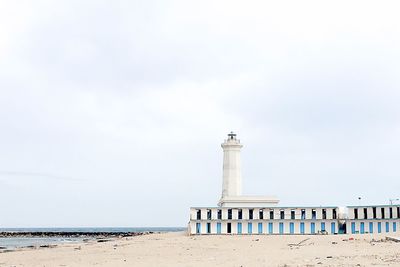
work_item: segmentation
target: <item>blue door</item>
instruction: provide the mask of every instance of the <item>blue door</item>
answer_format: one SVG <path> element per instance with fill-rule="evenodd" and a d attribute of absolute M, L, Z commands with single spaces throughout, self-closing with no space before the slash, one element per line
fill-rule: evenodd
<path fill-rule="evenodd" d="M 332 222 L 331 225 L 331 234 L 335 234 L 336 232 L 336 227 L 335 222 Z"/>
<path fill-rule="evenodd" d="M 237 232 L 238 234 L 242 234 L 242 223 L 238 223 L 237 226 Z"/>
<path fill-rule="evenodd" d="M 262 234 L 263 228 L 263 227 L 262 223 L 258 223 L 258 233 L 261 234 Z"/>
<path fill-rule="evenodd" d="M 355 222 L 352 222 L 351 225 L 351 233 L 354 234 L 356 233 L 356 229 Z"/>
<path fill-rule="evenodd" d="M 373 233 L 374 231 L 373 226 L 373 222 L 370 222 L 369 225 L 369 233 Z"/>
<path fill-rule="evenodd" d="M 386 232 L 389 232 L 389 222 L 386 222 Z"/>
<path fill-rule="evenodd" d="M 273 223 L 269 223 L 268 228 L 269 234 L 273 234 Z"/>
<path fill-rule="evenodd" d="M 221 223 L 217 223 L 217 233 L 220 234 L 221 234 Z"/>
<path fill-rule="evenodd" d="M 325 222 L 321 222 L 321 231 L 325 231 Z"/>
<path fill-rule="evenodd" d="M 290 234 L 294 234 L 294 224 L 292 221 L 290 224 Z"/>
<path fill-rule="evenodd" d="M 363 234 L 365 233 L 365 226 L 364 222 L 361 222 L 360 227 L 360 233 Z"/>
<path fill-rule="evenodd" d="M 315 234 L 315 223 L 311 223 L 311 234 Z"/>
<path fill-rule="evenodd" d="M 279 223 L 279 233 L 282 234 L 284 233 L 284 224 L 283 223 Z"/>
<path fill-rule="evenodd" d="M 248 223 L 248 233 L 251 234 L 252 234 L 252 223 Z"/>
<path fill-rule="evenodd" d="M 200 234 L 201 230 L 201 224 L 200 223 L 196 223 L 196 233 L 199 234 Z"/>
<path fill-rule="evenodd" d="M 393 222 L 393 232 L 396 232 L 397 230 L 397 226 L 396 222 Z"/>
<path fill-rule="evenodd" d="M 381 222 L 378 222 L 378 233 L 381 233 L 382 229 L 381 228 Z"/>
<path fill-rule="evenodd" d="M 305 226 L 304 222 L 301 222 L 300 225 L 300 232 L 301 234 L 305 234 Z"/>

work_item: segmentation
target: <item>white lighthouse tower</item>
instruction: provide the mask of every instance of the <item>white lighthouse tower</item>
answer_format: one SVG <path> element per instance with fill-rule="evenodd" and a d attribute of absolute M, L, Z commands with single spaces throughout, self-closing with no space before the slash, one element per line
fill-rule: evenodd
<path fill-rule="evenodd" d="M 242 185 L 241 162 L 240 153 L 243 146 L 237 138 L 235 133 L 231 132 L 221 145 L 223 149 L 223 172 L 222 195 L 218 205 L 224 207 L 264 207 L 277 205 L 279 201 L 276 197 L 270 196 L 242 196 Z"/>
<path fill-rule="evenodd" d="M 223 149 L 223 177 L 222 194 L 222 198 L 234 196 L 240 196 L 242 193 L 242 185 L 241 166 L 240 151 L 242 147 L 240 140 L 236 139 L 236 135 L 232 132 L 228 134 L 228 138 L 221 146 Z"/>

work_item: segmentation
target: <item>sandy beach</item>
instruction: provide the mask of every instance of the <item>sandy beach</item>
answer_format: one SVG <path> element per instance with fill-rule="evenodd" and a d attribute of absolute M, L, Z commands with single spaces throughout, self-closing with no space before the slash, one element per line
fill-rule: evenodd
<path fill-rule="evenodd" d="M 132 266 L 400 266 L 400 243 L 386 240 L 386 235 L 339 235 L 321 236 L 315 235 L 303 236 L 188 236 L 182 232 L 143 235 L 135 237 L 117 239 L 101 243 L 95 242 L 59 245 L 53 248 L 21 249 L 16 251 L 0 253 L 0 266 Z M 399 233 L 390 237 L 400 238 Z"/>

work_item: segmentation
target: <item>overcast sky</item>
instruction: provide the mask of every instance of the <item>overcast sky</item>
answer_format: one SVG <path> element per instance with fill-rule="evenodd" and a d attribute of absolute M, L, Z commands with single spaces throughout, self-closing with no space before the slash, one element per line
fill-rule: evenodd
<path fill-rule="evenodd" d="M 361 203 L 368 204 L 387 204 L 390 198 L 400 198 L 400 4 L 396 1 L 82 1 L 0 1 L 0 227 L 105 226 L 186 226 L 191 206 L 215 206 L 220 198 L 222 181 L 222 150 L 220 146 L 229 131 L 235 131 L 243 144 L 242 156 L 244 194 L 277 195 L 283 205 L 348 205 Z"/>

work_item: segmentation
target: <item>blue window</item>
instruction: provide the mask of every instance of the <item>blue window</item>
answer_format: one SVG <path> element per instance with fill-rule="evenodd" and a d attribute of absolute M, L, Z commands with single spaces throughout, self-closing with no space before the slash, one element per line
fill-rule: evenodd
<path fill-rule="evenodd" d="M 294 234 L 294 224 L 292 221 L 290 224 L 290 234 Z"/>
<path fill-rule="evenodd" d="M 332 222 L 331 225 L 331 234 L 335 234 L 336 232 L 336 226 L 335 222 Z"/>
<path fill-rule="evenodd" d="M 201 233 L 201 224 L 200 223 L 196 223 L 196 233 L 199 234 Z"/>
<path fill-rule="evenodd" d="M 251 234 L 252 234 L 252 223 L 248 223 L 248 233 Z"/>
<path fill-rule="evenodd" d="M 386 226 L 385 224 L 386 228 L 386 232 L 389 232 L 389 222 L 386 222 Z"/>
<path fill-rule="evenodd" d="M 397 230 L 397 226 L 396 222 L 393 222 L 393 232 L 396 232 Z"/>
<path fill-rule="evenodd" d="M 356 233 L 356 227 L 355 222 L 352 222 L 351 225 L 351 233 L 354 234 Z"/>
<path fill-rule="evenodd" d="M 313 221 L 311 224 L 311 234 L 315 234 L 315 224 Z"/>
<path fill-rule="evenodd" d="M 305 234 L 305 226 L 304 222 L 301 222 L 300 225 L 300 232 L 301 234 Z"/>
<path fill-rule="evenodd" d="M 373 233 L 374 231 L 373 226 L 373 222 L 370 222 L 369 225 L 369 233 Z"/>
<path fill-rule="evenodd" d="M 363 234 L 365 233 L 365 224 L 366 223 L 362 222 L 360 224 L 360 233 Z"/>
<path fill-rule="evenodd" d="M 321 222 L 321 231 L 325 231 L 325 222 Z"/>
<path fill-rule="evenodd" d="M 268 226 L 268 230 L 269 234 L 273 234 L 273 223 L 269 223 Z"/>
<path fill-rule="evenodd" d="M 381 227 L 382 228 L 381 226 L 381 222 L 378 222 L 378 233 L 381 233 L 382 231 Z"/>
<path fill-rule="evenodd" d="M 279 234 L 283 234 L 284 232 L 284 224 L 283 223 L 279 223 Z"/>
<path fill-rule="evenodd" d="M 237 226 L 237 232 L 238 234 L 242 234 L 242 223 L 238 223 Z"/>
<path fill-rule="evenodd" d="M 263 228 L 263 227 L 262 223 L 258 223 L 258 233 L 261 234 L 262 234 Z"/>
<path fill-rule="evenodd" d="M 217 223 L 217 233 L 220 234 L 221 234 L 221 223 Z"/>

